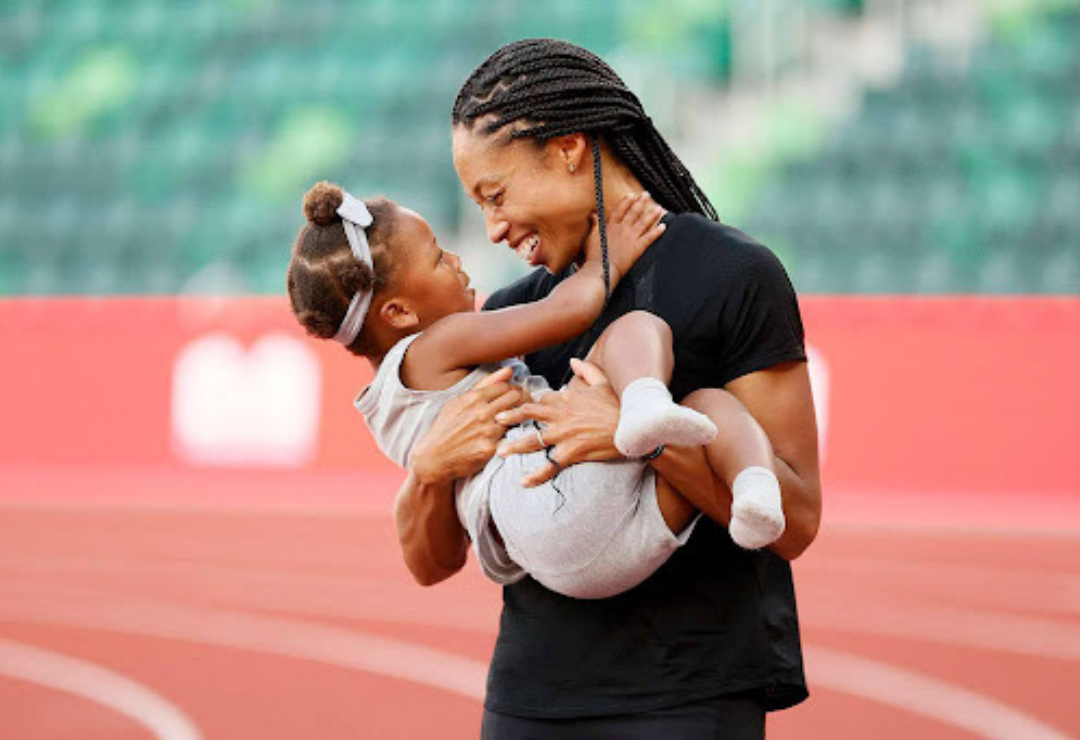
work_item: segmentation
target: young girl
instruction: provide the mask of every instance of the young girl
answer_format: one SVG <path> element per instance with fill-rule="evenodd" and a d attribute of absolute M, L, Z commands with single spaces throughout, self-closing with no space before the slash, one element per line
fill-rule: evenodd
<path fill-rule="evenodd" d="M 540 302 L 489 312 L 475 312 L 475 294 L 457 256 L 442 249 L 423 217 L 384 198 L 361 202 L 334 185 L 320 182 L 305 195 L 303 209 L 308 222 L 296 238 L 288 271 L 288 288 L 293 311 L 310 335 L 339 342 L 370 361 L 377 376 L 356 401 L 383 453 L 405 468 L 412 450 L 448 399 L 471 388 L 503 363 L 513 365 L 516 379 L 540 394 L 551 390 L 514 357 L 579 336 L 593 324 L 625 269 L 663 232 L 662 211 L 647 194 L 624 198 L 613 210 L 606 230 L 612 257 L 608 276 L 594 227 L 582 266 Z M 772 469 L 773 452 L 761 430 L 745 412 L 714 419 L 674 403 L 666 387 L 674 365 L 668 325 L 653 315 L 636 311 L 612 323 L 597 340 L 587 357 L 605 372 L 622 399 L 616 445 L 629 459 L 620 463 L 584 463 L 562 470 L 548 485 L 523 491 L 522 478 L 550 462 L 544 451 L 494 459 L 480 473 L 455 485 L 457 510 L 485 573 L 499 584 L 513 583 L 528 574 L 553 591 L 580 598 L 604 598 L 632 588 L 660 567 L 690 535 L 697 513 L 645 462 L 665 445 L 703 445 L 716 435 L 715 422 L 732 428 L 731 459 L 718 474 L 733 492 L 731 535 L 742 547 L 760 548 L 779 538 L 784 526 L 779 484 Z M 543 443 L 543 428 L 531 423 L 507 431 L 509 441 L 533 434 Z"/>

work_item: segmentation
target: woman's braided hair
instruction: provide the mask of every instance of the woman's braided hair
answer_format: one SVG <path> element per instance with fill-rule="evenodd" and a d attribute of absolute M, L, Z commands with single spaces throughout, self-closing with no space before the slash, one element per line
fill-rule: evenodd
<path fill-rule="evenodd" d="M 544 140 L 573 133 L 600 135 L 660 205 L 676 213 L 695 212 L 717 221 L 717 211 L 647 116 L 638 98 L 606 63 L 595 54 L 568 42 L 550 39 L 525 39 L 503 46 L 482 63 L 463 84 L 453 105 L 452 124 L 472 127 L 480 118 L 495 116 L 483 129 L 489 135 L 514 122 L 525 124 L 512 132 L 511 137 Z"/>

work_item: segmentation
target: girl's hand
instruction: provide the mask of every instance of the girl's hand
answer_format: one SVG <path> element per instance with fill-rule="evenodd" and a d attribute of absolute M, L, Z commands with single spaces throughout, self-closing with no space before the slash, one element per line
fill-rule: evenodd
<path fill-rule="evenodd" d="M 537 486 L 551 479 L 563 468 L 583 461 L 609 461 L 623 458 L 614 445 L 614 434 L 619 420 L 619 400 L 598 366 L 572 358 L 571 365 L 577 378 L 583 382 L 574 382 L 567 389 L 546 394 L 539 402 L 526 403 L 498 415 L 497 420 L 510 427 L 531 418 L 541 423 L 544 441 L 552 448 L 548 457 L 556 462 L 545 466 L 524 479 L 522 484 L 528 487 Z M 528 435 L 512 443 L 505 443 L 499 447 L 499 454 L 503 456 L 537 451 L 543 449 L 536 435 Z"/>
<path fill-rule="evenodd" d="M 663 233 L 666 227 L 659 220 L 666 211 L 651 198 L 647 191 L 635 195 L 627 194 L 618 202 L 607 220 L 609 263 L 612 273 L 612 287 L 625 275 L 645 250 Z M 598 226 L 594 215 L 594 224 L 585 248 L 586 264 L 594 260 L 602 265 L 602 252 Z"/>
<path fill-rule="evenodd" d="M 486 378 L 469 391 L 449 401 L 436 418 L 432 426 L 418 442 L 413 451 L 410 467 L 414 476 L 423 484 L 438 484 L 468 477 L 480 471 L 495 454 L 497 444 L 505 434 L 507 426 L 494 420 L 498 413 L 510 410 L 531 399 L 524 390 L 508 382 L 512 374 L 511 368 L 503 368 Z"/>

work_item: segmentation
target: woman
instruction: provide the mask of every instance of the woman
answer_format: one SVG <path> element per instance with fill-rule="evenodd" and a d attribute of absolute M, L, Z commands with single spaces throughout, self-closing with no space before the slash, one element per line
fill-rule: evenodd
<path fill-rule="evenodd" d="M 482 208 L 491 241 L 504 242 L 540 269 L 491 297 L 486 309 L 531 301 L 546 295 L 580 263 L 593 215 L 629 192 L 647 189 L 666 210 L 666 232 L 640 257 L 614 292 L 597 325 L 573 342 L 527 356 L 529 366 L 556 387 L 566 382 L 570 357 L 579 357 L 612 320 L 635 309 L 664 317 L 674 332 L 676 366 L 670 389 L 677 400 L 700 387 L 723 387 L 737 397 L 765 430 L 775 451 L 788 529 L 769 551 L 741 551 L 727 533 L 732 494 L 708 472 L 710 445 L 724 445 L 724 434 L 704 448 L 665 448 L 650 463 L 706 516 L 681 552 L 638 588 L 608 600 L 580 601 L 556 595 L 529 578 L 505 588 L 501 626 L 489 677 L 482 736 L 486 738 L 535 737 L 763 737 L 765 712 L 790 706 L 806 698 L 790 561 L 803 552 L 816 536 L 821 509 L 815 421 L 798 307 L 788 278 L 773 254 L 741 232 L 717 223 L 715 211 L 620 78 L 598 57 L 570 43 L 541 39 L 516 42 L 498 50 L 473 73 L 459 92 L 453 111 L 453 159 L 462 185 Z M 541 423 L 551 465 L 532 480 L 539 484 L 574 462 L 618 459 L 613 443 L 619 402 L 597 373 L 586 372 L 587 389 L 549 394 L 539 403 L 521 404 L 521 393 L 503 382 L 478 389 L 447 407 L 414 452 L 412 468 L 397 501 L 396 516 L 405 561 L 419 582 L 432 585 L 463 567 L 468 543 L 453 509 L 453 481 L 479 471 L 507 427 L 531 418 Z M 527 437 L 501 450 L 505 454 L 537 451 L 541 441 Z"/>

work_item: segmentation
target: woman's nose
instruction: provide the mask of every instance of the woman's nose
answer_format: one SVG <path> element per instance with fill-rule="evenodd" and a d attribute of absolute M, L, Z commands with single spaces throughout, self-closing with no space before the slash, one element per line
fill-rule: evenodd
<path fill-rule="evenodd" d="M 489 239 L 491 242 L 496 244 L 505 240 L 509 230 L 509 224 L 504 220 L 496 216 L 493 211 L 487 211 L 485 214 L 486 227 Z"/>

